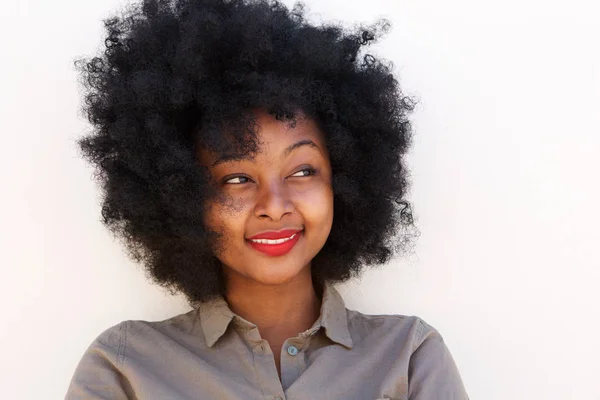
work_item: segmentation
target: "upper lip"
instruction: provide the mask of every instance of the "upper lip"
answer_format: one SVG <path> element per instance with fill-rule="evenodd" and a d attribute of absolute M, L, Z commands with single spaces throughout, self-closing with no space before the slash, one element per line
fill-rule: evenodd
<path fill-rule="evenodd" d="M 298 232 L 302 231 L 302 229 L 296 229 L 287 228 L 276 231 L 271 230 L 269 231 L 264 231 L 257 234 L 253 236 L 247 238 L 248 240 L 255 239 L 269 239 L 271 240 L 287 238 Z"/>

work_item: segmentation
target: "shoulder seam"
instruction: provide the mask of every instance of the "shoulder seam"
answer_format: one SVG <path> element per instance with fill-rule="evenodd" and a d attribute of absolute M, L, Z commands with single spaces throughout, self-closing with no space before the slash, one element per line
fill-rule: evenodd
<path fill-rule="evenodd" d="M 414 344 L 413 351 L 413 352 L 417 350 L 418 347 L 420 347 L 423 341 L 423 336 L 425 329 L 425 325 L 424 321 L 420 318 L 417 317 L 418 326 L 417 329 L 417 336 L 416 334 L 417 339 Z"/>
<path fill-rule="evenodd" d="M 125 321 L 119 325 L 119 345 L 117 355 L 117 365 L 122 367 L 125 361 L 125 354 L 127 343 L 126 344 L 127 338 L 127 329 L 130 321 Z"/>

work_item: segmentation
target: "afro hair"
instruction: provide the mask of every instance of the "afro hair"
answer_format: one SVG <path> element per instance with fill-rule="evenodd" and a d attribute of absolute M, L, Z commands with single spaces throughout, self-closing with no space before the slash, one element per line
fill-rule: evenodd
<path fill-rule="evenodd" d="M 358 275 L 366 265 L 384 264 L 410 241 L 407 227 L 414 227 L 410 204 L 407 200 L 408 174 L 403 157 L 411 143 L 411 125 L 407 118 L 416 103 L 402 92 L 392 71 L 392 63 L 380 61 L 370 54 L 358 55 L 361 49 L 389 30 L 391 24 L 383 18 L 371 25 L 347 29 L 330 23 L 317 26 L 306 21 L 304 4 L 298 1 L 291 10 L 278 1 L 265 0 L 145 0 L 104 21 L 106 35 L 104 45 L 97 55 L 76 61 L 84 92 L 82 108 L 93 129 L 76 142 L 84 158 L 95 167 L 95 177 L 102 189 L 102 223 L 122 241 L 132 259 L 143 264 L 153 281 L 175 292 L 183 292 L 191 303 L 201 302 L 223 293 L 224 285 L 220 264 L 211 245 L 216 237 L 201 221 L 206 205 L 218 198 L 205 167 L 199 166 L 197 151 L 201 145 L 225 157 L 236 158 L 256 151 L 257 135 L 251 109 L 264 109 L 279 120 L 294 122 L 300 112 L 314 119 L 323 130 L 331 162 L 335 212 L 331 232 L 323 248 L 312 261 L 312 273 L 316 284 L 341 282 Z"/>

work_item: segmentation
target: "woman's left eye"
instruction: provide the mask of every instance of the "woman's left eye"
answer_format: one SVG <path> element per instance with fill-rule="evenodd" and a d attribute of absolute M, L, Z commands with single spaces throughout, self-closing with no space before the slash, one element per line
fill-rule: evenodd
<path fill-rule="evenodd" d="M 296 177 L 301 177 L 313 175 L 317 172 L 316 171 L 314 168 L 308 167 L 307 167 L 291 175 L 291 176 Z M 302 174 L 300 175 L 297 174 Z"/>

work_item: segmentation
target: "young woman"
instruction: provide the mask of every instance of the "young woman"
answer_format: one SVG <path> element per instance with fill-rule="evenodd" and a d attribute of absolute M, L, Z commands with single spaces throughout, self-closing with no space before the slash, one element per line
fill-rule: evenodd
<path fill-rule="evenodd" d="M 305 21 L 301 3 L 290 10 L 276 1 L 224 0 L 148 0 L 105 22 L 107 33 L 103 54 L 78 62 L 86 89 L 84 109 L 95 130 L 79 142 L 84 156 L 96 166 L 104 194 L 102 210 L 104 224 L 122 239 L 130 256 L 144 265 L 156 283 L 185 294 L 194 310 L 161 322 L 125 321 L 103 332 L 83 355 L 67 393 L 67 399 L 437 399 L 468 399 L 456 367 L 439 333 L 419 318 L 397 315 L 367 315 L 348 309 L 332 284 L 354 277 L 366 266 L 382 264 L 408 245 L 406 233 L 413 223 L 406 196 L 408 182 L 403 157 L 410 143 L 410 125 L 407 118 L 413 103 L 403 95 L 389 67 L 368 54 L 359 57 L 359 51 L 389 26 L 386 22 L 348 32 L 335 25 L 314 26 Z"/>

